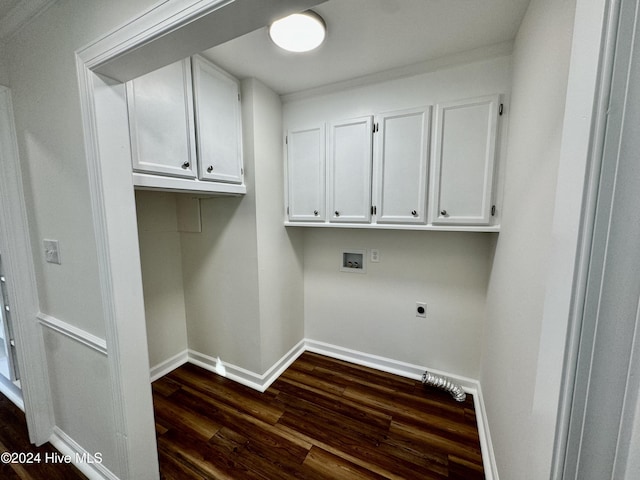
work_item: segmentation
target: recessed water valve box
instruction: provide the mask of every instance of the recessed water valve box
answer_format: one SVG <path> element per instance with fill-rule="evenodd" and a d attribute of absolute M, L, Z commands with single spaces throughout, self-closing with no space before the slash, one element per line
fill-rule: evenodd
<path fill-rule="evenodd" d="M 366 255 L 366 250 L 361 250 L 352 249 L 348 250 L 342 250 L 342 261 L 340 270 L 344 272 L 350 272 L 365 273 L 366 269 L 366 263 L 365 265 Z"/>

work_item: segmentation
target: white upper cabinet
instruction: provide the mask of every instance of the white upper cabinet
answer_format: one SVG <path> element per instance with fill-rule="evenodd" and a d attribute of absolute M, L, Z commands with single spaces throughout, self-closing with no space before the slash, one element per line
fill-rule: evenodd
<path fill-rule="evenodd" d="M 329 128 L 328 157 L 328 180 L 329 218 L 331 222 L 342 222 L 351 223 L 370 222 L 371 216 L 372 133 L 373 126 L 372 117 L 368 116 L 332 123 Z"/>
<path fill-rule="evenodd" d="M 491 224 L 493 183 L 495 162 L 497 125 L 500 105 L 499 95 L 492 95 L 459 101 L 439 104 L 436 108 L 435 151 L 433 162 L 432 224 L 451 225 L 487 225 Z"/>
<path fill-rule="evenodd" d="M 502 108 L 499 95 L 489 95 L 465 100 L 439 103 L 436 108 L 428 105 L 327 123 L 325 149 L 324 126 L 305 129 L 293 129 L 288 132 L 287 181 L 288 194 L 287 198 L 288 224 L 331 227 L 499 232 L 493 209 L 498 196 L 494 191 L 497 146 L 498 121 Z"/>
<path fill-rule="evenodd" d="M 375 209 L 378 223 L 424 224 L 426 220 L 426 197 L 431 106 L 377 115 L 376 152 L 376 196 Z"/>
<path fill-rule="evenodd" d="M 242 143 L 239 86 L 238 81 L 200 56 L 194 56 L 192 60 L 193 85 L 197 139 L 198 165 L 198 174 L 200 179 L 221 182 L 242 183 L 243 179 L 242 170 Z"/>
<path fill-rule="evenodd" d="M 294 129 L 287 132 L 287 208 L 289 221 L 308 222 L 320 222 L 325 220 L 325 126 L 323 124 L 307 128 Z"/>
<path fill-rule="evenodd" d="M 127 96 L 132 154 L 133 171 L 189 178 L 196 178 L 195 165 L 196 153 L 193 117 L 193 101 L 189 58 L 157 70 L 127 83 Z"/>
<path fill-rule="evenodd" d="M 137 188 L 214 193 L 243 194 L 247 191 L 243 179 L 241 110 L 237 80 L 197 55 L 169 65 L 130 81 L 126 84 L 134 184 Z"/>

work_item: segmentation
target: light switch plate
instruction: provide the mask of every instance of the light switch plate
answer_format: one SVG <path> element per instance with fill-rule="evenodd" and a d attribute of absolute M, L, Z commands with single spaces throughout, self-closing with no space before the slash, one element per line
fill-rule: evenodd
<path fill-rule="evenodd" d="M 61 264 L 60 258 L 59 245 L 57 240 L 43 239 L 45 258 L 46 263 Z"/>

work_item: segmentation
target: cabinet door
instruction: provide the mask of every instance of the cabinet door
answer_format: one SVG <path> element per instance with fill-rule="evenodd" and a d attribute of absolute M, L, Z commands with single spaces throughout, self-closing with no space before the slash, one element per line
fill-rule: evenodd
<path fill-rule="evenodd" d="M 242 145 L 240 103 L 238 81 L 200 56 L 195 56 L 192 60 L 198 159 L 198 175 L 200 179 L 212 181 L 234 183 L 242 183 L 243 179 L 242 160 Z"/>
<path fill-rule="evenodd" d="M 132 155 L 133 171 L 190 178 L 195 178 L 195 132 L 193 122 L 193 102 L 189 59 L 185 59 L 137 78 L 127 83 L 127 98 Z"/>
<path fill-rule="evenodd" d="M 293 221 L 324 221 L 325 217 L 325 129 L 324 125 L 307 128 L 295 129 L 290 130 L 287 135 L 287 178 L 288 200 L 287 204 L 288 220 Z"/>
<path fill-rule="evenodd" d="M 405 224 L 426 223 L 426 198 L 431 106 L 380 114 L 377 118 L 376 161 L 376 222 L 381 223 L 401 223 Z"/>
<path fill-rule="evenodd" d="M 329 133 L 328 174 L 329 216 L 331 222 L 369 222 L 371 218 L 371 182 L 372 160 L 372 117 L 361 117 L 331 124 Z"/>
<path fill-rule="evenodd" d="M 471 99 L 441 104 L 437 106 L 432 220 L 434 224 L 487 225 L 491 223 L 492 194 L 496 144 L 497 121 L 499 105 L 499 95 L 493 95 Z"/>

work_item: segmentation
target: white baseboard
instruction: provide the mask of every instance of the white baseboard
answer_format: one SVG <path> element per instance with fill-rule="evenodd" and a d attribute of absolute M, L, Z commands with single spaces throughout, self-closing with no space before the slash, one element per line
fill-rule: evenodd
<path fill-rule="evenodd" d="M 227 378 L 254 389 L 263 392 L 305 351 L 313 352 L 359 365 L 394 374 L 415 380 L 421 380 L 424 371 L 447 377 L 462 387 L 466 393 L 473 395 L 475 411 L 486 480 L 499 480 L 481 387 L 477 380 L 426 367 L 399 361 L 335 345 L 304 338 L 263 374 L 258 374 L 238 366 L 222 361 L 226 371 Z M 189 362 L 216 373 L 217 358 L 190 349 L 166 361 L 152 369 L 152 381 L 158 378 L 184 363 Z M 155 376 L 153 372 L 157 373 L 166 372 Z"/>
<path fill-rule="evenodd" d="M 484 400 L 480 383 L 478 382 L 476 393 L 474 395 L 474 403 L 478 430 L 481 446 L 482 456 L 486 480 L 499 480 L 498 471 L 491 438 Z"/>
<path fill-rule="evenodd" d="M 188 350 L 185 350 L 156 365 L 150 369 L 150 378 L 151 382 L 153 382 L 189 361 Z"/>
<path fill-rule="evenodd" d="M 259 391 L 264 392 L 305 350 L 304 339 L 296 345 L 263 374 L 258 374 L 238 366 L 222 361 L 226 371 L 225 377 L 244 385 Z M 188 352 L 189 362 L 216 373 L 217 358 L 200 353 L 190 349 Z"/>
<path fill-rule="evenodd" d="M 49 442 L 60 452 L 61 456 L 66 456 L 75 467 L 91 480 L 120 480 L 117 476 L 101 463 L 101 459 L 98 455 L 94 456 L 88 452 L 58 427 L 54 426 L 52 435 Z"/>
<path fill-rule="evenodd" d="M 422 366 L 416 365 L 362 352 L 347 348 L 313 340 L 305 339 L 305 350 L 342 360 L 359 365 L 369 367 L 378 370 L 416 380 L 421 380 L 422 376 L 426 370 L 432 373 L 445 376 L 462 386 L 464 390 L 474 394 L 477 386 L 477 381 L 469 378 L 440 371 Z"/>

